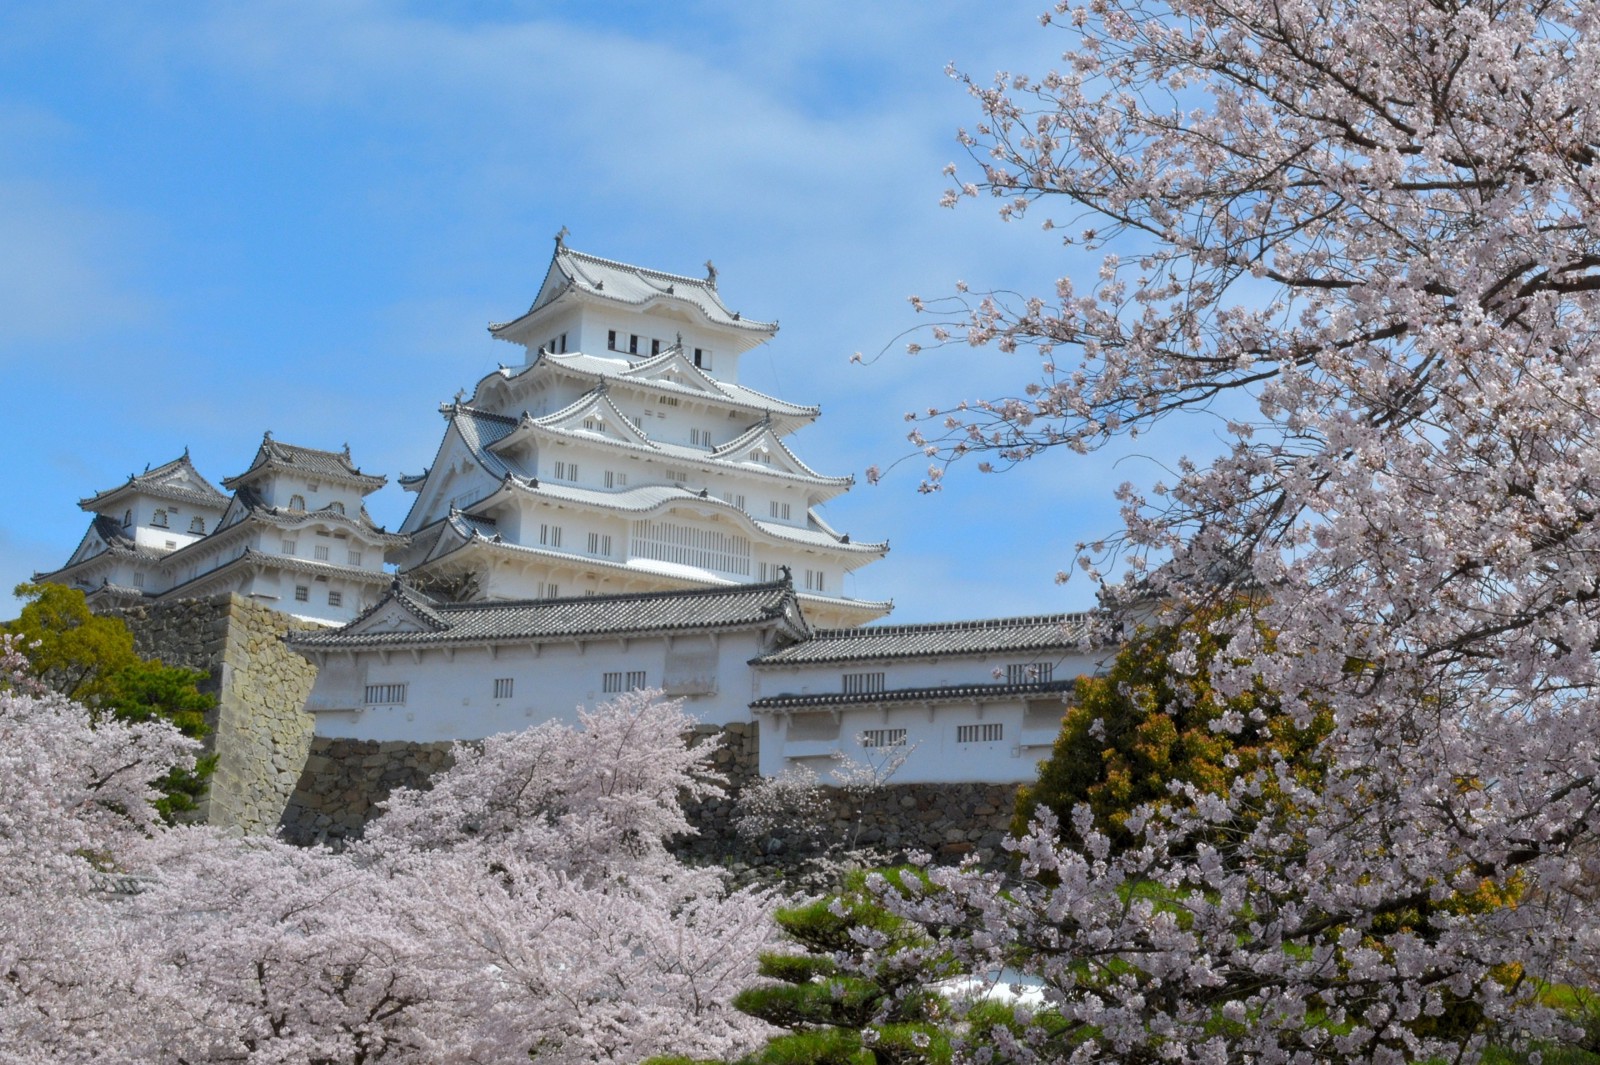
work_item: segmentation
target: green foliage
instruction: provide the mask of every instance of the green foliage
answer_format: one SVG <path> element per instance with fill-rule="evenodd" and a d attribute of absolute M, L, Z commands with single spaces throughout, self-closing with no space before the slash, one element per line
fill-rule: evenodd
<path fill-rule="evenodd" d="M 1212 794 L 1222 793 L 1233 778 L 1269 766 L 1278 757 L 1304 776 L 1314 774 L 1315 747 L 1331 725 L 1324 715 L 1303 730 L 1278 711 L 1273 694 L 1260 687 L 1217 704 L 1207 669 L 1183 675 L 1170 667 L 1172 657 L 1188 647 L 1201 664 L 1223 651 L 1223 640 L 1210 631 L 1212 622 L 1240 608 L 1197 612 L 1179 625 L 1140 630 L 1120 653 L 1106 676 L 1081 678 L 1050 756 L 1039 764 L 1037 782 L 1019 790 L 1012 829 L 1023 834 L 1039 806 L 1047 806 L 1065 821 L 1078 804 L 1088 804 L 1097 827 L 1120 849 L 1136 842 L 1125 826 L 1129 814 L 1141 804 L 1171 801 L 1170 783 L 1187 783 Z M 1237 713 L 1245 725 L 1237 732 L 1216 731 L 1210 726 L 1227 712 Z"/>
<path fill-rule="evenodd" d="M 952 1056 L 950 1037 L 939 1021 L 945 1002 L 926 986 L 952 973 L 949 965 L 928 965 L 925 956 L 907 960 L 902 951 L 932 946 L 926 935 L 916 926 L 894 916 L 876 902 L 868 886 L 868 872 L 849 873 L 839 895 L 781 909 L 774 915 L 787 940 L 802 951 L 762 955 L 759 973 L 770 982 L 738 993 L 733 1003 L 738 1010 L 788 1030 L 742 1061 L 739 1065 L 947 1065 Z M 887 882 L 905 892 L 901 875 L 928 883 L 917 870 L 887 870 Z M 690 1065 L 681 1059 L 657 1058 L 646 1065 Z M 876 941 L 869 954 L 862 937 Z"/>
<path fill-rule="evenodd" d="M 90 611 L 84 592 L 61 585 L 24 583 L 15 586 L 14 595 L 27 601 L 17 618 L 0 626 L 1 630 L 21 637 L 35 675 L 52 690 L 91 706 L 104 694 L 108 676 L 139 661 L 130 630 L 119 619 L 97 616 Z"/>
<path fill-rule="evenodd" d="M 190 739 L 201 740 L 210 732 L 205 718 L 216 705 L 215 697 L 198 689 L 206 674 L 140 658 L 135 652 L 132 631 L 119 619 L 92 614 L 82 591 L 55 584 L 21 584 L 14 593 L 27 601 L 18 618 L 0 625 L 0 630 L 22 636 L 34 674 L 48 687 L 90 707 L 94 713 L 132 724 L 164 719 Z M 193 769 L 175 768 L 155 783 L 162 795 L 155 806 L 168 822 L 195 809 L 216 766 L 215 755 L 198 758 Z"/>

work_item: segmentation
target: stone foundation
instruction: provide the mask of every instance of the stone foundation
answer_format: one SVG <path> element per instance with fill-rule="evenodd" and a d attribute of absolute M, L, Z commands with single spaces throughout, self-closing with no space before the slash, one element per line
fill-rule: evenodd
<path fill-rule="evenodd" d="M 972 855 L 985 862 L 997 860 L 1010 818 L 1016 785 L 890 784 L 856 801 L 849 795 L 832 791 L 826 840 L 866 848 L 892 862 L 922 851 L 941 861 L 954 862 Z M 315 737 L 303 772 L 284 813 L 281 830 L 291 842 L 337 844 L 360 836 L 366 824 L 381 813 L 377 806 L 397 787 L 424 787 L 432 776 L 450 765 L 450 743 L 385 742 Z M 729 786 L 725 796 L 689 805 L 686 811 L 697 832 L 675 848 L 682 857 L 696 862 L 729 866 L 744 880 L 781 875 L 818 857 L 805 841 L 776 832 L 752 842 L 739 837 L 735 829 L 741 791 L 758 777 L 758 733 L 756 724 L 738 723 L 724 727 L 698 726 L 688 739 L 693 747 L 718 743 L 710 766 Z"/>
<path fill-rule="evenodd" d="M 323 844 L 337 845 L 360 836 L 367 824 L 382 812 L 376 808 L 395 788 L 426 788 L 433 775 L 450 767 L 452 743 L 410 743 L 313 737 L 302 772 L 283 813 L 279 829 L 286 840 L 300 845 Z"/>
<path fill-rule="evenodd" d="M 134 635 L 136 652 L 169 665 L 204 671 L 210 676 L 199 687 L 218 697 L 218 706 L 209 717 L 208 753 L 217 754 L 218 764 L 199 814 L 210 823 L 254 834 L 275 832 L 305 763 L 315 722 L 302 708 L 316 674 L 315 667 L 286 648 L 280 637 L 290 632 L 320 628 L 313 623 L 301 622 L 232 594 L 207 598 L 141 604 L 104 611 L 127 622 Z"/>

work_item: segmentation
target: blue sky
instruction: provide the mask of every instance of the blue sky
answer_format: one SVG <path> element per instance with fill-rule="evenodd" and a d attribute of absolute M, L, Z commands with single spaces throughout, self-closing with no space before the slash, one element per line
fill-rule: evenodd
<path fill-rule="evenodd" d="M 895 337 L 919 323 L 906 296 L 948 294 L 956 284 L 1046 292 L 1058 274 L 1093 275 L 1033 222 L 1002 224 L 987 201 L 942 210 L 943 164 L 964 159 L 953 135 L 977 110 L 944 69 L 1042 71 L 1068 42 L 1036 21 L 1044 0 L 745 3 L 477 3 L 275 2 L 191 4 L 20 2 L 0 10 L 0 352 L 10 413 L 0 426 L 7 506 L 0 520 L 0 587 L 63 563 L 89 521 L 75 501 L 184 450 L 214 482 L 245 468 L 264 429 L 285 441 L 334 449 L 347 442 L 362 468 L 394 477 L 424 468 L 443 429 L 436 405 L 520 351 L 489 339 L 484 326 L 527 309 L 562 224 L 577 249 L 692 275 L 711 257 L 729 306 L 782 324 L 776 341 L 744 359 L 745 383 L 825 410 L 794 446 L 819 471 L 857 474 L 906 454 L 904 412 L 1021 387 L 1033 358 L 957 348 L 910 358 Z M 1160 458 L 1058 455 L 1002 476 L 958 466 L 939 495 L 919 496 L 916 461 L 828 506 L 828 520 L 859 539 L 891 539 L 891 556 L 854 576 L 849 595 L 897 600 L 896 621 L 1079 609 L 1093 602 L 1088 582 L 1054 585 L 1076 542 L 1116 528 L 1115 484 L 1155 480 Z M 378 522 L 398 526 L 410 497 L 391 484 L 368 501 Z M 867 367 L 849 360 L 890 347 Z"/>

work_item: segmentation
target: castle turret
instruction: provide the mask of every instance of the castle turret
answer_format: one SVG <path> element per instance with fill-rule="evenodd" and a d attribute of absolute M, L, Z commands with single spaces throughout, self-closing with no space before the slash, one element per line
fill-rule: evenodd
<path fill-rule="evenodd" d="M 559 243 L 530 311 L 489 331 L 526 351 L 521 366 L 503 367 L 440 408 L 447 427 L 433 464 L 423 474 L 400 480 L 417 498 L 401 530 L 412 542 L 390 554 L 411 581 L 461 599 L 512 599 L 690 589 L 776 580 L 787 567 L 809 617 L 830 625 L 857 625 L 884 615 L 890 604 L 851 599 L 842 593 L 845 574 L 884 556 L 888 544 L 852 541 L 818 517 L 818 506 L 848 490 L 854 479 L 815 472 L 789 447 L 785 437 L 819 417 L 819 410 L 762 394 L 737 383 L 739 356 L 776 334 L 777 324 L 747 319 L 721 302 L 713 267 L 703 279 L 649 270 L 583 254 Z"/>

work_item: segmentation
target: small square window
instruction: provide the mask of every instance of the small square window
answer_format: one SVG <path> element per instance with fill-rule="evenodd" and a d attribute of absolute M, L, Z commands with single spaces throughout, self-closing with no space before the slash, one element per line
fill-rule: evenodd
<path fill-rule="evenodd" d="M 281 551 L 284 555 L 293 556 L 296 551 L 296 541 L 289 539 L 283 539 L 280 544 Z"/>
<path fill-rule="evenodd" d="M 296 585 L 294 593 L 294 599 L 298 602 L 309 602 L 309 586 L 301 585 Z"/>
<path fill-rule="evenodd" d="M 494 679 L 493 696 L 496 699 L 507 699 L 512 697 L 514 686 L 514 678 L 498 678 Z"/>
<path fill-rule="evenodd" d="M 314 545 L 314 558 L 317 560 L 328 560 L 330 556 L 330 550 L 328 546 L 324 545 Z"/>
<path fill-rule="evenodd" d="M 342 606 L 342 592 L 334 590 L 330 590 L 327 595 L 328 605 L 336 607 Z"/>

